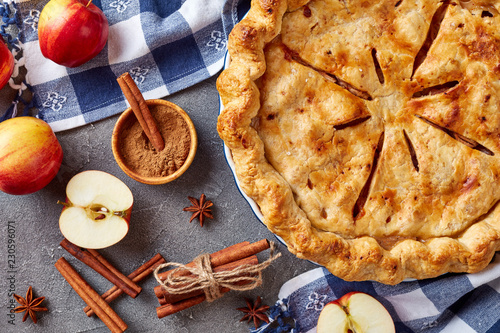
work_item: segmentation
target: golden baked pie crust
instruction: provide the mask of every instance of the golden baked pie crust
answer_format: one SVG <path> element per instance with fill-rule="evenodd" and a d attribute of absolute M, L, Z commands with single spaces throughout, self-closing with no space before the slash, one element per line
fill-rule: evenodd
<path fill-rule="evenodd" d="M 231 64 L 219 77 L 217 85 L 224 107 L 218 121 L 218 132 L 231 151 L 241 189 L 259 205 L 268 228 L 283 239 L 292 253 L 318 263 L 345 280 L 372 280 L 394 285 L 406 278 L 430 278 L 449 272 L 475 272 L 484 269 L 500 246 L 500 120 L 500 1 L 441 2 L 437 1 L 272 1 L 256 0 L 247 15 L 231 32 L 228 44 Z"/>

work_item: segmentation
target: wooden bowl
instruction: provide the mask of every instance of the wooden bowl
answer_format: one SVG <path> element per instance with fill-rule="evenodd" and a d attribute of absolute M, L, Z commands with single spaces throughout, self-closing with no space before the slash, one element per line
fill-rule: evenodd
<path fill-rule="evenodd" d="M 180 167 L 174 172 L 166 176 L 159 176 L 157 177 L 145 175 L 135 170 L 131 169 L 121 151 L 120 146 L 122 133 L 125 129 L 130 127 L 137 119 L 133 111 L 130 107 L 124 111 L 116 122 L 112 135 L 112 149 L 114 157 L 119 166 L 128 176 L 135 180 L 145 184 L 158 185 L 170 182 L 181 176 L 188 168 L 191 164 L 196 153 L 198 140 L 194 125 L 186 112 L 177 105 L 165 100 L 159 99 L 146 100 L 147 106 L 163 105 L 177 112 L 183 119 L 186 123 L 188 128 L 191 141 L 188 155 L 181 167 Z M 153 115 L 155 115 L 153 108 L 150 108 Z"/>

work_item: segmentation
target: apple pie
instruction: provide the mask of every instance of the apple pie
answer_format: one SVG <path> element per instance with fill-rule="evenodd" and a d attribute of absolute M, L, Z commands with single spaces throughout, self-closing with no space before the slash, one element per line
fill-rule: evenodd
<path fill-rule="evenodd" d="M 231 152 L 241 189 L 258 204 L 267 227 L 284 240 L 292 253 L 324 266 L 335 275 L 349 281 L 373 280 L 388 284 L 396 284 L 407 278 L 425 279 L 449 272 L 476 272 L 486 267 L 500 244 L 500 1 L 362 0 L 254 0 L 248 14 L 230 33 L 228 47 L 231 63 L 220 75 L 217 84 L 224 108 L 218 119 L 218 132 Z"/>

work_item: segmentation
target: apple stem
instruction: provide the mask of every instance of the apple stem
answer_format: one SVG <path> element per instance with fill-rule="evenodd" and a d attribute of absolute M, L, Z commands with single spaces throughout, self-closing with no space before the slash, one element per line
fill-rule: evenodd
<path fill-rule="evenodd" d="M 89 0 L 89 1 L 86 6 L 87 7 L 91 4 L 93 0 Z"/>
<path fill-rule="evenodd" d="M 114 212 L 113 214 L 119 217 L 124 217 L 128 214 L 127 213 L 126 211 L 122 211 L 118 212 Z"/>
<path fill-rule="evenodd" d="M 69 204 L 69 203 L 58 200 L 57 203 L 58 204 L 60 204 L 66 207 L 72 206 Z"/>

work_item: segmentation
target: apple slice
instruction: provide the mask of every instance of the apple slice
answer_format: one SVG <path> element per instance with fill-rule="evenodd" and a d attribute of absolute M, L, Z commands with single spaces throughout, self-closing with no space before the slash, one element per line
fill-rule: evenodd
<path fill-rule="evenodd" d="M 395 332 L 395 327 L 392 318 L 384 306 L 378 301 L 370 295 L 360 292 L 350 292 L 337 300 L 327 303 L 322 310 L 318 319 L 317 326 L 317 333 L 375 333 L 390 333 Z"/>
<path fill-rule="evenodd" d="M 91 170 L 82 172 L 74 176 L 68 183 L 66 189 L 66 201 L 59 220 L 59 226 L 64 237 L 72 243 L 83 248 L 96 249 L 108 247 L 123 239 L 129 230 L 129 223 L 133 202 L 133 196 L 126 184 L 111 174 L 100 171 Z"/>

